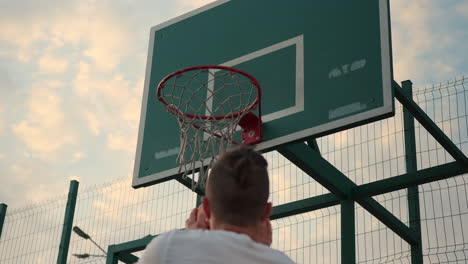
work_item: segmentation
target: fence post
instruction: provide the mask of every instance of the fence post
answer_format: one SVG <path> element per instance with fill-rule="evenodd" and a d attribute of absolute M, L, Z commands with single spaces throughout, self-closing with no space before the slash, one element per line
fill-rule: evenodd
<path fill-rule="evenodd" d="M 411 244 L 411 263 L 416 264 L 423 263 L 423 259 L 421 235 L 420 213 L 419 198 L 418 186 L 407 188 L 408 196 L 408 213 L 410 225 L 410 229 L 415 233 L 419 241 L 417 244 Z M 405 108 L 403 109 L 404 121 L 404 128 L 406 168 L 407 173 L 417 172 L 417 164 L 416 149 L 415 136 L 414 119 L 409 111 Z M 412 83 L 410 80 L 402 81 L 402 90 L 408 98 L 412 98 Z"/>
<path fill-rule="evenodd" d="M 355 213 L 354 209 L 355 203 L 353 200 L 342 200 L 341 203 L 341 263 L 346 264 L 356 264 L 355 235 Z"/>
<path fill-rule="evenodd" d="M 78 191 L 79 182 L 75 180 L 71 180 L 70 185 L 67 203 L 65 212 L 64 221 L 59 249 L 59 252 L 57 260 L 57 264 L 66 264 L 67 259 L 70 240 L 76 203 Z"/>
<path fill-rule="evenodd" d="M 1 204 L 0 205 L 0 237 L 1 239 L 2 229 L 3 231 L 3 226 L 6 215 L 7 209 L 7 205 L 3 203 Z"/>

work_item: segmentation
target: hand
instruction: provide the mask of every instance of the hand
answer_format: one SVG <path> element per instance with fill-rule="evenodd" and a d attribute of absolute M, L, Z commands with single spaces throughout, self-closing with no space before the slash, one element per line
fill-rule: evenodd
<path fill-rule="evenodd" d="M 261 223 L 259 233 L 258 242 L 268 246 L 271 246 L 272 242 L 272 226 L 270 221 L 267 217 L 267 219 Z"/>
<path fill-rule="evenodd" d="M 186 221 L 185 224 L 185 228 L 188 229 L 209 229 L 209 223 L 208 218 L 206 218 L 205 214 L 200 204 L 200 207 L 193 209 L 189 217 Z"/>

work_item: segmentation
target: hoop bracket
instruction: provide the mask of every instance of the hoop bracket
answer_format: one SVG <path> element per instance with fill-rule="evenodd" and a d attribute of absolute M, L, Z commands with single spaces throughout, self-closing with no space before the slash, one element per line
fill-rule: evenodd
<path fill-rule="evenodd" d="M 259 117 L 258 117 L 254 114 L 250 112 L 249 112 L 241 118 L 238 124 L 242 129 L 242 144 L 250 145 L 258 143 L 262 141 L 262 123 Z"/>

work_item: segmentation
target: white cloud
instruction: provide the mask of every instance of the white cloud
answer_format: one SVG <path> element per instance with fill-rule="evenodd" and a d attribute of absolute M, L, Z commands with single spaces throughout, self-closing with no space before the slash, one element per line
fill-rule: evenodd
<path fill-rule="evenodd" d="M 73 180 L 80 181 L 80 177 L 75 175 L 70 175 L 69 178 L 69 180 Z"/>
<path fill-rule="evenodd" d="M 454 12 L 453 8 L 446 4 L 439 1 L 427 0 L 418 0 L 412 1 L 396 0 L 391 2 L 393 55 L 394 61 L 394 70 L 395 80 L 400 81 L 409 79 L 416 80 L 420 86 L 426 83 L 431 83 L 437 80 L 452 78 L 456 75 L 460 74 L 458 53 L 462 52 L 459 47 L 460 35 L 456 28 L 460 26 L 455 24 L 452 19 L 464 12 L 466 4 L 460 4 L 457 9 L 460 12 Z"/>
<path fill-rule="evenodd" d="M 94 135 L 99 135 L 100 133 L 100 127 L 101 125 L 95 114 L 93 112 L 85 110 L 84 114 L 87 122 L 88 128 Z"/>
<path fill-rule="evenodd" d="M 107 145 L 109 149 L 114 150 L 120 150 L 125 151 L 131 154 L 135 153 L 136 145 L 136 138 L 134 137 L 110 133 L 107 137 Z"/>
<path fill-rule="evenodd" d="M 125 121 L 129 121 L 129 123 L 133 125 L 133 128 L 137 128 L 136 124 L 137 125 L 140 118 L 140 114 L 141 102 L 135 96 L 129 99 L 129 100 L 124 106 L 122 110 L 122 117 Z"/>
<path fill-rule="evenodd" d="M 187 12 L 215 1 L 213 0 L 178 0 L 177 2 L 178 8 L 179 6 L 179 11 Z"/>
<path fill-rule="evenodd" d="M 0 106 L 0 135 L 2 134 L 6 123 L 5 118 L 4 111 L 5 113 L 5 107 L 1 105 Z"/>
<path fill-rule="evenodd" d="M 98 78 L 97 84 L 98 82 L 97 88 L 101 94 L 104 100 L 108 103 L 112 105 L 125 105 L 129 99 L 136 95 L 132 93 L 132 89 L 131 84 L 128 80 L 125 80 L 123 76 L 119 74 L 105 80 L 99 80 Z"/>
<path fill-rule="evenodd" d="M 53 194 L 66 194 L 66 188 L 64 191 L 63 186 L 65 182 L 66 185 L 66 179 L 58 175 L 53 169 L 51 170 L 50 166 L 44 166 L 44 164 L 38 163 L 30 159 L 22 160 L 16 160 L 10 166 L 6 172 L 9 177 L 5 179 L 6 186 L 11 186 L 11 188 L 6 188 L 2 194 L 12 199 L 10 200 L 16 204 L 22 204 L 26 202 L 31 202 L 35 203 L 50 199 Z M 21 199 L 17 200 L 19 196 Z"/>
<path fill-rule="evenodd" d="M 131 54 L 129 32 L 117 14 L 110 12 L 110 8 L 102 2 L 97 2 L 92 5 L 85 1 L 78 1 L 66 7 L 62 7 L 59 12 L 36 13 L 32 16 L 24 17 L 20 19 L 16 16 L 5 16 L 0 19 L 0 42 L 9 48 L 14 57 L 22 62 L 28 62 L 37 55 L 43 54 L 46 49 L 60 48 L 68 45 L 83 56 L 90 58 L 99 69 L 106 71 L 113 70 L 118 64 L 123 56 Z M 57 58 L 46 58 L 39 62 L 42 71 L 53 72 L 64 70 L 63 62 L 55 64 Z M 43 48 L 44 40 L 48 40 L 47 47 Z"/>
<path fill-rule="evenodd" d="M 391 5 L 392 9 L 393 35 L 393 49 L 395 56 L 394 63 L 395 75 L 395 79 L 398 80 L 410 79 L 417 72 L 423 71 L 419 62 L 418 57 L 430 50 L 434 40 L 430 30 L 429 23 L 431 17 L 429 9 L 419 1 L 392 1 Z"/>
<path fill-rule="evenodd" d="M 110 156 L 115 155 L 114 150 L 134 154 L 138 127 L 141 94 L 143 86 L 141 82 L 146 58 L 146 49 L 149 27 L 147 18 L 157 21 L 158 16 L 149 11 L 142 18 L 140 14 L 132 14 L 128 17 L 122 17 L 119 3 L 99 1 L 95 2 L 83 1 L 62 2 L 56 5 L 44 0 L 38 7 L 30 8 L 31 7 L 23 0 L 11 6 L 25 5 L 24 9 L 18 7 L 15 14 L 0 8 L 0 57 L 7 57 L 7 62 L 13 61 L 11 75 L 13 80 L 10 90 L 22 95 L 14 98 L 11 103 L 14 108 L 10 108 L 10 101 L 3 110 L 14 113 L 14 121 L 4 123 L 5 116 L 0 111 L 0 134 L 6 128 L 11 129 L 15 155 L 10 158 L 19 164 L 15 168 L 34 168 L 27 172 L 17 170 L 15 174 L 30 175 L 23 181 L 13 177 L 8 186 L 34 185 L 39 182 L 45 185 L 55 183 L 63 187 L 68 177 L 75 177 L 74 172 L 66 172 L 62 166 L 51 167 L 49 161 L 58 161 L 62 164 L 80 160 L 87 162 L 102 153 Z M 38 185 L 37 190 L 21 187 L 24 200 L 36 195 L 37 199 L 50 197 L 50 191 Z M 97 147 L 99 154 L 92 148 L 87 148 L 86 144 L 96 139 L 85 133 L 89 130 L 91 135 L 101 135 L 106 138 Z M 60 75 L 61 81 L 38 81 L 46 76 L 38 73 L 67 73 Z M 79 149 L 74 147 L 79 138 L 84 147 Z M 16 193 L 11 192 L 1 197 L 17 197 Z M 5 167 L 3 173 L 9 174 L 9 167 Z M 121 165 L 123 171 L 127 171 L 127 165 Z M 25 76 L 12 76 L 18 72 Z M 38 181 L 31 181 L 32 174 Z M 14 59 L 18 61 L 29 65 L 18 64 Z M 6 149 L 9 159 L 11 153 Z M 35 169 L 44 165 L 41 170 Z M 62 189 L 58 193 L 67 192 Z M 132 27 L 138 23 L 138 28 Z M 121 64 L 125 58 L 125 65 Z"/>
<path fill-rule="evenodd" d="M 66 117 L 62 108 L 62 98 L 58 95 L 53 87 L 57 85 L 57 82 L 50 82 L 44 81 L 38 83 L 33 86 L 30 96 L 26 104 L 27 108 L 27 118 L 14 125 L 13 130 L 17 137 L 23 141 L 31 151 L 37 153 L 40 158 L 49 159 L 55 157 L 56 152 L 66 145 L 76 143 L 77 137 L 73 129 L 70 128 L 66 121 Z"/>
<path fill-rule="evenodd" d="M 107 134 L 107 146 L 113 150 L 124 150 L 134 154 L 134 148 L 133 143 L 136 139 L 136 135 L 140 116 L 141 96 L 141 79 L 134 81 L 129 81 L 119 74 L 97 74 L 98 69 L 90 64 L 80 61 L 78 73 L 74 81 L 74 90 L 81 102 L 82 111 L 82 115 L 86 121 L 88 129 L 92 134 L 97 135 L 102 133 Z M 118 134 L 114 131 L 120 131 Z"/>
<path fill-rule="evenodd" d="M 86 1 L 80 1 L 75 10 L 69 10 L 69 14 L 63 15 L 56 18 L 56 23 L 50 28 L 51 32 L 51 38 L 57 43 L 84 47 L 81 52 L 85 56 L 90 58 L 95 64 L 99 70 L 106 71 L 113 70 L 118 64 L 123 56 L 131 52 L 129 45 L 130 44 L 129 33 L 125 27 L 119 23 L 119 17 L 107 11 L 108 7 L 102 6 L 97 2 L 92 7 Z M 70 19 L 71 15 L 75 19 Z"/>
<path fill-rule="evenodd" d="M 90 87 L 92 84 L 89 76 L 90 72 L 90 67 L 89 63 L 88 63 L 81 61 L 78 64 L 78 72 L 73 83 L 74 87 L 74 91 L 79 95 L 82 96 L 87 95 L 90 90 Z"/>
<path fill-rule="evenodd" d="M 39 67 L 42 72 L 47 73 L 62 73 L 67 69 L 68 63 L 66 60 L 55 56 L 50 55 L 46 55 L 39 59 Z"/>
<path fill-rule="evenodd" d="M 29 28 L 26 23 L 16 23 L 13 21 L 3 21 L 0 25 L 1 30 L 0 31 L 0 38 L 5 41 L 11 42 L 19 46 L 23 47 L 31 45 L 33 41 L 45 38 L 45 34 L 44 33 L 39 25 L 29 25 Z M 26 31 L 29 34 L 25 34 Z"/>
<path fill-rule="evenodd" d="M 86 153 L 82 152 L 75 152 L 73 155 L 73 160 L 71 161 L 75 162 L 79 161 L 84 158 L 87 157 Z"/>
<path fill-rule="evenodd" d="M 103 24 L 98 23 L 90 35 L 88 48 L 83 53 L 84 55 L 90 57 L 95 62 L 97 67 L 102 70 L 111 70 L 115 68 L 120 61 L 121 57 L 128 52 L 127 50 L 128 46 L 126 45 L 128 41 L 127 36 L 120 28 L 115 26 L 111 21 L 107 21 Z"/>
<path fill-rule="evenodd" d="M 137 123 L 139 119 L 139 111 L 140 107 L 139 94 L 142 89 L 137 89 L 140 84 L 140 80 L 133 82 L 128 81 L 120 74 L 113 75 L 107 74 L 97 74 L 98 69 L 85 62 L 80 62 L 78 66 L 78 73 L 73 82 L 74 84 L 74 90 L 77 95 L 88 101 L 87 102 L 92 104 L 101 109 L 106 106 L 114 108 L 111 110 L 114 117 L 117 112 L 119 117 L 126 121 Z M 97 120 L 103 120 L 95 117 L 98 114 L 91 115 L 88 110 L 86 114 L 87 121 L 93 124 L 92 127 L 95 127 Z"/>
<path fill-rule="evenodd" d="M 4 153 L 0 153 L 0 160 L 6 158 L 6 155 Z"/>
<path fill-rule="evenodd" d="M 17 181 L 17 182 L 22 183 L 26 181 L 27 181 L 28 178 L 33 175 L 34 169 L 28 166 L 23 166 L 23 164 L 22 164 L 15 163 L 10 166 L 10 171 L 11 175 L 13 175 Z"/>
<path fill-rule="evenodd" d="M 456 6 L 456 11 L 462 15 L 468 18 L 468 1 L 467 3 L 466 1 L 461 3 Z"/>
<path fill-rule="evenodd" d="M 46 35 L 42 26 L 38 24 L 32 24 L 24 20 L 20 22 L 16 21 L 10 21 L 0 20 L 0 43 L 6 44 L 9 43 L 13 50 L 13 52 L 8 52 L 3 55 L 6 56 L 12 56 L 24 63 L 29 62 L 35 51 L 36 50 L 31 47 L 35 40 L 36 41 L 46 39 Z"/>

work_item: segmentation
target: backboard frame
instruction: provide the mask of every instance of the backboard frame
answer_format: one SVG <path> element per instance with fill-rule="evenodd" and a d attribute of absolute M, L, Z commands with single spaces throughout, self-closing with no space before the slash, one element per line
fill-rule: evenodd
<path fill-rule="evenodd" d="M 332 121 L 325 124 L 313 127 L 284 136 L 262 142 L 254 146 L 258 151 L 265 152 L 272 150 L 282 145 L 299 141 L 306 138 L 322 136 L 392 116 L 394 113 L 394 98 L 391 85 L 393 78 L 389 5 L 388 0 L 379 0 L 379 9 L 382 69 L 382 83 L 384 103 L 382 107 Z M 137 147 L 134 170 L 134 175 L 132 185 L 135 188 L 143 187 L 172 179 L 178 174 L 178 168 L 171 169 L 158 173 L 152 174 L 139 178 L 142 148 L 148 101 L 151 97 L 149 93 L 150 89 L 149 85 L 152 68 L 153 49 L 155 42 L 155 34 L 159 30 L 216 7 L 234 0 L 219 0 L 151 28 L 151 33 L 149 42 L 144 91 L 142 101 L 142 105 Z M 238 64 L 251 59 L 288 46 L 295 46 L 296 54 L 296 73 L 300 72 L 304 73 L 304 35 L 299 35 L 292 38 L 228 61 L 218 64 L 223 66 L 234 67 Z M 296 102 L 295 106 L 261 117 L 264 123 L 294 112 L 301 112 L 304 108 L 304 75 L 296 74 Z M 348 105 L 343 108 L 335 109 L 337 115 L 348 110 L 346 107 L 361 107 L 358 105 Z M 168 155 L 177 153 L 177 149 L 168 149 Z"/>

